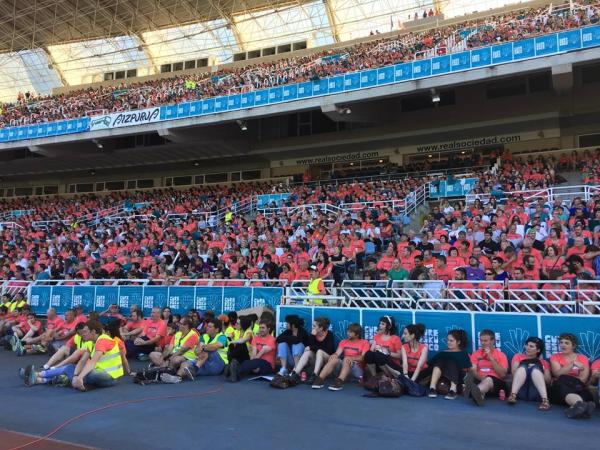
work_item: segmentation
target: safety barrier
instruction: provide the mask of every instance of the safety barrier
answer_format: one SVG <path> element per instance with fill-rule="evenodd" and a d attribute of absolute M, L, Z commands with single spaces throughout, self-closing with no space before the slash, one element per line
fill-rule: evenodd
<path fill-rule="evenodd" d="M 542 35 L 536 37 L 484 47 L 407 62 L 375 69 L 347 73 L 317 80 L 269 88 L 171 105 L 104 115 L 24 126 L 0 129 L 0 143 L 107 129 L 216 114 L 226 112 L 318 97 L 414 80 L 531 59 L 600 46 L 600 24 L 587 27 Z"/>
<path fill-rule="evenodd" d="M 330 328 L 338 342 L 346 337 L 347 326 L 352 323 L 360 323 L 363 327 L 365 339 L 372 340 L 377 330 L 380 318 L 385 315 L 394 316 L 400 336 L 405 325 L 422 322 L 426 327 L 426 333 L 421 341 L 427 344 L 431 355 L 446 348 L 446 337 L 449 330 L 461 328 L 465 330 L 469 336 L 469 350 L 475 350 L 477 343 L 476 337 L 482 329 L 492 329 L 496 335 L 496 345 L 511 358 L 516 353 L 522 352 L 525 340 L 531 336 L 537 336 L 545 341 L 546 358 L 559 351 L 558 336 L 565 331 L 575 334 L 579 341 L 578 350 L 592 360 L 600 358 L 600 316 L 572 315 L 567 316 L 529 313 L 480 313 L 476 311 L 440 311 L 356 308 L 293 306 L 277 306 L 277 316 L 278 330 L 283 330 L 285 315 L 296 314 L 305 320 L 305 327 L 309 330 L 314 318 L 322 316 L 328 317 L 331 322 Z"/>
<path fill-rule="evenodd" d="M 259 306 L 268 306 L 273 309 L 279 304 L 284 291 L 283 287 L 251 287 L 201 286 L 129 285 L 69 285 L 63 284 L 46 286 L 37 284 L 29 287 L 28 299 L 33 311 L 44 315 L 49 307 L 55 308 L 59 314 L 80 304 L 86 312 L 94 310 L 105 310 L 109 305 L 116 304 L 121 308 L 128 308 L 133 305 L 141 305 L 146 315 L 154 307 L 170 307 L 173 313 L 186 314 L 191 309 L 212 310 L 217 314 Z"/>
<path fill-rule="evenodd" d="M 588 185 L 579 185 L 575 186 L 556 186 L 548 188 L 532 190 L 512 191 L 492 193 L 470 193 L 465 196 L 465 201 L 468 207 L 478 199 L 485 204 L 494 196 L 498 201 L 502 201 L 511 197 L 523 197 L 524 201 L 531 203 L 541 198 L 547 203 L 551 203 L 557 200 L 564 202 L 571 202 L 575 197 L 579 197 L 584 201 L 589 201 L 593 195 L 600 194 L 600 186 Z"/>

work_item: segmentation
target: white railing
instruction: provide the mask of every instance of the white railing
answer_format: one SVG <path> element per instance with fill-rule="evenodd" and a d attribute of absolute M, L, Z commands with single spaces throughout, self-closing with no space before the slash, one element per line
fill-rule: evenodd
<path fill-rule="evenodd" d="M 581 199 L 587 202 L 596 194 L 600 194 L 600 186 L 580 185 L 575 186 L 557 186 L 548 188 L 532 190 L 512 191 L 502 192 L 495 196 L 498 201 L 513 197 L 522 197 L 525 201 L 530 203 L 535 201 L 540 198 L 549 203 L 559 200 L 566 202 L 573 200 L 576 197 L 581 197 Z M 477 199 L 484 203 L 488 202 L 493 195 L 490 193 L 473 193 L 465 195 L 465 201 L 467 205 L 473 204 Z"/>
<path fill-rule="evenodd" d="M 12 221 L 10 222 L 0 222 L 0 231 L 6 229 L 13 229 L 17 228 L 22 229 L 23 227 L 17 223 Z"/>

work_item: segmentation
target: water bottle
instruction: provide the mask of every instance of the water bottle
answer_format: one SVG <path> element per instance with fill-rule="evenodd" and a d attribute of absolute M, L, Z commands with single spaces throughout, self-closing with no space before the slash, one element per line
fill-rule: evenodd
<path fill-rule="evenodd" d="M 506 397 L 505 394 L 505 390 L 501 389 L 499 392 L 499 393 L 498 397 L 500 401 L 504 401 Z"/>

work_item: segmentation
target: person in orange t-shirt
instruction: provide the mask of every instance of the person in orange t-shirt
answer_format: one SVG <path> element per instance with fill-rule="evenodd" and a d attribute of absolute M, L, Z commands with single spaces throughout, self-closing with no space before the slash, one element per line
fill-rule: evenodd
<path fill-rule="evenodd" d="M 343 385 L 345 380 L 350 374 L 359 379 L 363 376 L 364 356 L 370 348 L 369 342 L 362 338 L 362 327 L 358 324 L 354 323 L 349 325 L 347 331 L 347 338 L 340 342 L 336 351 L 329 359 L 327 363 L 315 379 L 311 388 L 318 389 L 324 387 L 324 380 L 337 369 L 339 373 L 333 384 L 328 388 L 333 391 L 343 390 Z"/>
<path fill-rule="evenodd" d="M 541 401 L 538 409 L 542 411 L 546 411 L 551 408 L 548 400 L 547 387 L 551 381 L 550 365 L 547 361 L 543 359 L 544 348 L 544 343 L 539 337 L 529 337 L 525 343 L 523 353 L 515 354 L 512 359 L 511 366 L 513 377 L 511 388 L 511 392 L 507 400 L 508 405 L 515 405 L 517 398 L 527 401 Z"/>
<path fill-rule="evenodd" d="M 159 345 L 164 337 L 167 335 L 167 322 L 161 319 L 161 309 L 158 307 L 154 307 L 151 313 L 151 317 L 145 321 L 144 327 L 142 333 L 133 341 L 127 341 L 125 342 L 127 353 L 130 358 L 134 358 L 143 353 L 147 355 L 154 351 L 155 347 Z"/>
<path fill-rule="evenodd" d="M 231 359 L 229 367 L 229 380 L 234 382 L 239 380 L 246 375 L 255 374 L 259 376 L 272 374 L 275 369 L 275 361 L 277 346 L 275 337 L 271 335 L 272 323 L 268 320 L 264 319 L 260 321 L 258 334 L 251 339 L 250 359 L 239 364 L 236 359 Z"/>
<path fill-rule="evenodd" d="M 402 344 L 399 337 L 396 333 L 396 324 L 395 320 L 392 316 L 386 315 L 380 318 L 378 327 L 378 331 L 375 335 L 370 349 L 364 356 L 364 361 L 367 370 L 371 376 L 375 376 L 378 367 L 389 375 L 392 368 L 397 373 L 402 371 L 401 363 L 402 351 L 401 353 Z"/>
<path fill-rule="evenodd" d="M 480 349 L 473 353 L 470 357 L 473 367 L 465 379 L 465 396 L 472 399 L 479 406 L 483 406 L 485 401 L 485 395 L 488 393 L 497 393 L 501 390 L 507 390 L 505 379 L 508 372 L 508 360 L 505 354 L 495 347 L 495 334 L 492 330 L 486 329 L 480 332 Z"/>

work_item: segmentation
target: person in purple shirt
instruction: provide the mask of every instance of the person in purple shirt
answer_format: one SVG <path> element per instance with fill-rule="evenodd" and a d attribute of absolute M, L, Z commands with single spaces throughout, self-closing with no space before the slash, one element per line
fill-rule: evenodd
<path fill-rule="evenodd" d="M 485 271 L 481 268 L 478 259 L 474 256 L 469 257 L 469 264 L 466 268 L 466 280 L 485 280 Z"/>

